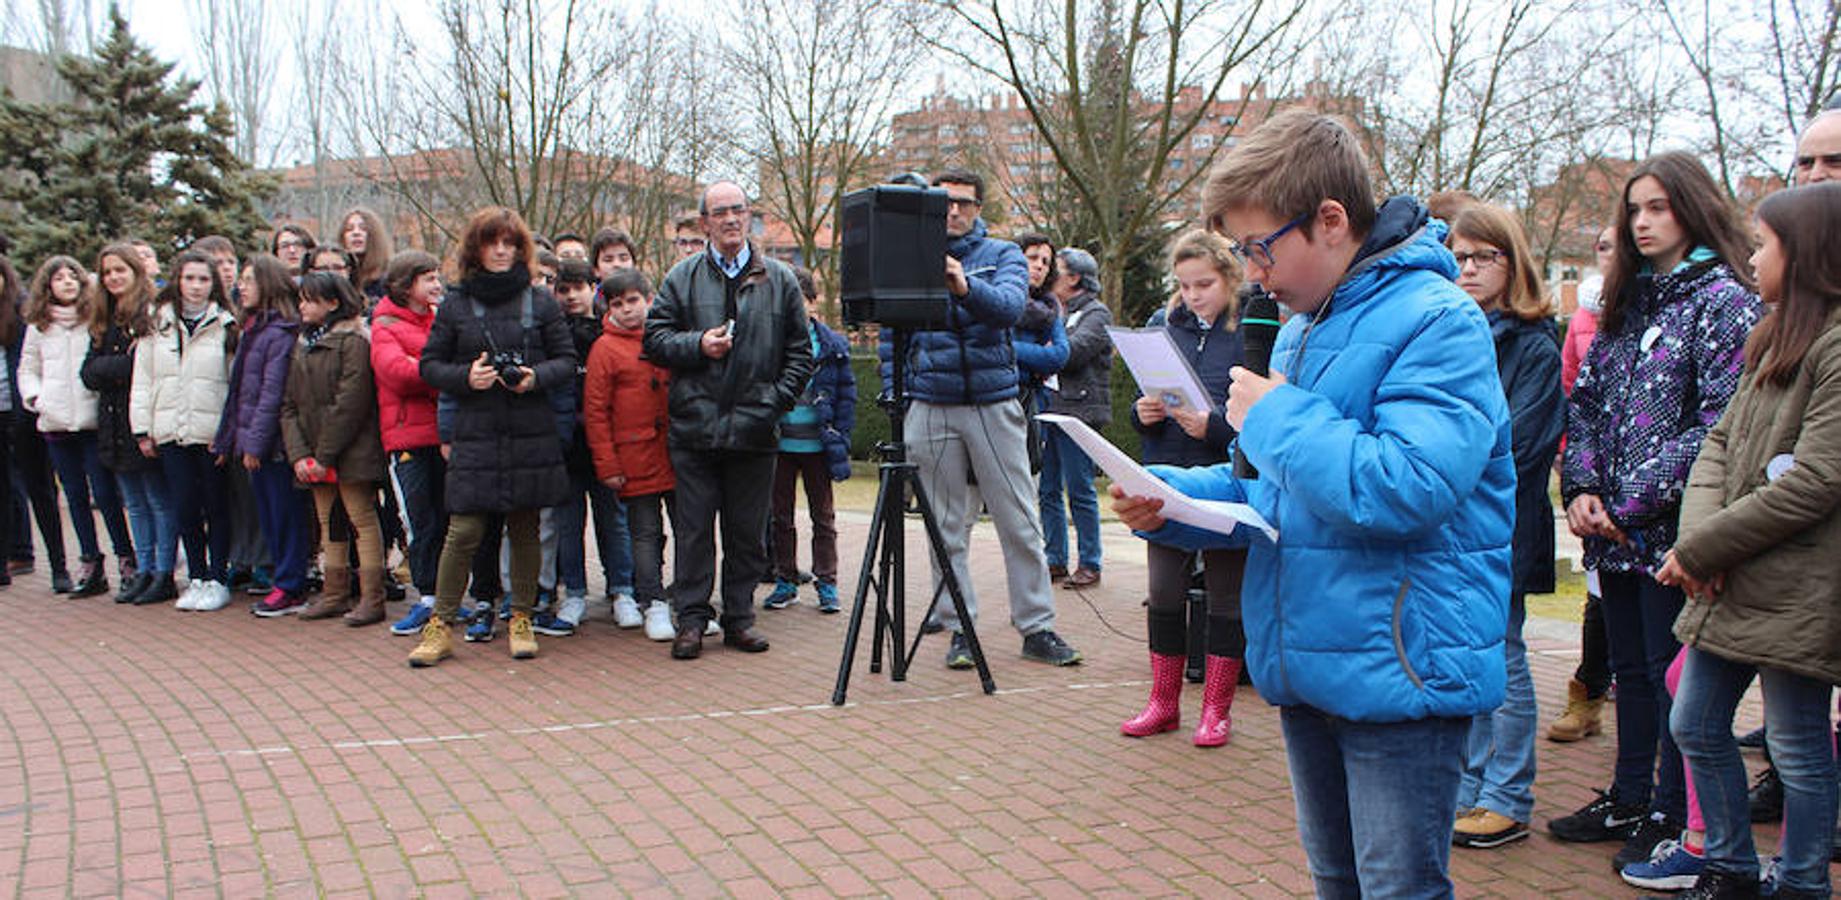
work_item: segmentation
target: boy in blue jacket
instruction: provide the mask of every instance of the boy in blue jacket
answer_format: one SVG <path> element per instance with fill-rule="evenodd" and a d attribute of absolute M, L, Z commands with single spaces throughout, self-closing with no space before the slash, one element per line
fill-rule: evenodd
<path fill-rule="evenodd" d="M 1264 698 L 1280 707 L 1302 838 L 1319 897 L 1450 897 L 1449 850 L 1469 718 L 1501 703 L 1515 477 L 1508 410 L 1496 374 L 1490 330 L 1482 312 L 1453 282 L 1458 268 L 1443 245 L 1444 227 L 1411 198 L 1396 197 L 1375 208 L 1368 164 L 1353 133 L 1331 117 L 1297 111 L 1276 116 L 1225 155 L 1210 176 L 1203 196 L 1210 227 L 1227 235 L 1254 280 L 1294 312 L 1276 340 L 1269 378 L 1235 367 L 1225 413 L 1259 479 L 1235 479 L 1230 465 L 1152 470 L 1187 495 L 1252 504 L 1279 532 L 1275 542 L 1256 537 L 1250 549 L 1243 598 L 1248 667 Z M 1159 543 L 1201 549 L 1225 545 L 1222 536 L 1163 520 L 1158 503 L 1113 488 L 1120 520 Z"/>

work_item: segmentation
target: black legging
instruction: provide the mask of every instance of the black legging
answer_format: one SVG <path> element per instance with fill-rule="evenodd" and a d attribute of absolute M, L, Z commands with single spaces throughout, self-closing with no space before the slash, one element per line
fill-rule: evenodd
<path fill-rule="evenodd" d="M 1581 628 L 1581 658 L 1573 677 L 1584 685 L 1589 699 L 1603 698 L 1611 685 L 1612 678 L 1609 666 L 1607 640 L 1600 597 L 1588 592 L 1585 603 Z"/>
<path fill-rule="evenodd" d="M 1161 655 L 1184 655 L 1186 642 L 1185 609 L 1193 578 L 1195 553 L 1149 542 L 1147 553 L 1149 607 L 1147 613 L 1150 650 Z M 1207 601 L 1208 625 L 1207 651 L 1209 655 L 1239 658 L 1244 656 L 1246 640 L 1241 618 L 1241 593 L 1247 554 L 1244 549 L 1203 551 L 1201 555 Z"/>
<path fill-rule="evenodd" d="M 8 548 L 10 559 L 28 561 L 34 558 L 31 523 L 35 520 L 45 545 L 50 574 L 67 573 L 65 543 L 53 469 L 43 436 L 37 431 L 37 416 L 15 409 L 10 415 L 13 467 L 9 480 L 14 506 Z"/>

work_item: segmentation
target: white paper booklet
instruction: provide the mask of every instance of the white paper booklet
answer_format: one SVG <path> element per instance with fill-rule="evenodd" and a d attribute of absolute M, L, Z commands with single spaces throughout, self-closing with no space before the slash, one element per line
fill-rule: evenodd
<path fill-rule="evenodd" d="M 1167 408 L 1209 409 L 1213 406 L 1210 396 L 1192 367 L 1163 327 L 1135 329 L 1108 325 L 1107 333 L 1119 355 L 1129 368 L 1143 395 L 1161 399 Z"/>
<path fill-rule="evenodd" d="M 1248 504 L 1198 499 L 1185 495 L 1150 473 L 1129 456 L 1080 420 L 1064 415 L 1045 413 L 1036 417 L 1039 421 L 1062 428 L 1114 482 L 1130 495 L 1158 498 L 1165 502 L 1161 514 L 1171 520 L 1223 534 L 1229 533 L 1240 523 L 1261 530 L 1270 540 L 1277 541 L 1278 532 Z"/>

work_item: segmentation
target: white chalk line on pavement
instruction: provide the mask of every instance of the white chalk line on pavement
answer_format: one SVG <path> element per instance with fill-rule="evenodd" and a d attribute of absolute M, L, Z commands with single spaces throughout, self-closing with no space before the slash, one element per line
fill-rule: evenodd
<path fill-rule="evenodd" d="M 362 739 L 307 745 L 284 744 L 259 747 L 224 749 L 179 755 L 181 764 L 210 759 L 283 756 L 324 749 L 339 751 L 402 748 L 427 745 L 475 742 L 502 736 L 513 737 L 587 731 L 658 724 L 710 721 L 739 717 L 760 718 L 868 707 L 931 704 L 982 696 L 980 690 L 963 690 L 942 694 L 848 702 L 841 707 L 826 703 L 782 705 L 736 710 L 715 710 L 668 715 L 642 716 L 450 734 Z M 997 690 L 997 697 L 1044 693 L 1055 690 L 1084 691 L 1147 686 L 1148 679 L 1017 688 Z"/>

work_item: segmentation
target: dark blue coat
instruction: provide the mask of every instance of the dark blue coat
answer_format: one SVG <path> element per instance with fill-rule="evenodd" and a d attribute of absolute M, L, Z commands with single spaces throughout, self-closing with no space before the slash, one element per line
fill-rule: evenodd
<path fill-rule="evenodd" d="M 948 243 L 948 253 L 962 264 L 970 289 L 965 297 L 951 298 L 948 328 L 915 332 L 911 338 L 904 371 L 908 398 L 943 405 L 984 405 L 1017 397 L 1019 391 L 1017 366 L 1010 330 L 1022 314 L 1028 291 L 1028 266 L 1022 251 L 1011 242 L 988 238 L 985 223 L 980 218 L 966 234 Z M 880 349 L 882 383 L 886 386 L 890 379 L 891 329 L 883 329 Z"/>
<path fill-rule="evenodd" d="M 227 402 L 213 446 L 215 452 L 233 455 L 247 453 L 266 461 L 286 459 L 286 450 L 280 438 L 280 418 L 292 353 L 299 327 L 296 323 L 268 313 L 246 322 L 231 369 Z"/>
<path fill-rule="evenodd" d="M 850 347 L 847 339 L 821 322 L 814 322 L 818 339 L 818 350 L 814 375 L 806 396 L 818 415 L 821 440 L 833 480 L 845 480 L 851 473 L 849 461 L 850 437 L 854 428 L 857 397 L 854 374 L 851 368 Z"/>
<path fill-rule="evenodd" d="M 1229 317 L 1222 314 L 1204 334 L 1200 321 L 1187 306 L 1180 305 L 1164 319 L 1163 325 L 1196 373 L 1213 403 L 1204 439 L 1193 439 L 1169 418 L 1148 426 L 1139 421 L 1134 404 L 1131 413 L 1132 424 L 1141 436 L 1141 459 L 1146 463 L 1191 466 L 1209 465 L 1227 460 L 1229 448 L 1237 432 L 1224 419 L 1224 405 L 1230 381 L 1228 373 L 1231 368 L 1242 364 L 1244 356 L 1243 342 L 1237 329 L 1227 327 Z"/>
<path fill-rule="evenodd" d="M 1498 311 L 1488 313 L 1496 350 L 1498 371 L 1510 408 L 1517 479 L 1516 512 L 1512 542 L 1513 568 L 1512 591 L 1516 593 L 1552 593 L 1555 588 L 1555 514 L 1547 488 L 1551 469 L 1565 425 L 1566 399 L 1560 384 L 1561 362 L 1554 325 L 1546 320 L 1531 322 Z"/>

